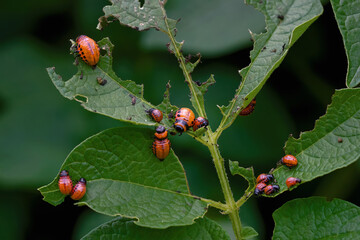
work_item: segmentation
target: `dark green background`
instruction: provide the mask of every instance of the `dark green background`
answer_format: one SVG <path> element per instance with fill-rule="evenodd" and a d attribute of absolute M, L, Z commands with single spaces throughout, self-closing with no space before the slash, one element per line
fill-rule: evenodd
<path fill-rule="evenodd" d="M 129 125 L 86 111 L 76 102 L 65 99 L 55 89 L 45 71 L 46 67 L 55 66 L 58 72 L 66 79 L 74 75 L 73 57 L 69 55 L 70 39 L 85 34 L 97 40 L 109 36 L 114 45 L 114 71 L 123 79 L 130 79 L 145 85 L 145 98 L 155 104 L 160 103 L 167 81 L 171 81 L 171 102 L 178 106 L 190 106 L 188 90 L 174 56 L 168 53 L 159 33 L 152 30 L 140 33 L 114 23 L 102 31 L 96 30 L 97 20 L 102 14 L 102 8 L 108 1 L 30 1 L 20 0 L 15 4 L 9 1 L 1 4 L 0 67 L 0 239 L 78 239 L 91 229 L 110 218 L 93 213 L 87 208 L 74 206 L 70 198 L 56 208 L 43 201 L 37 188 L 52 181 L 66 156 L 75 146 L 88 137 L 110 127 Z M 344 88 L 347 63 L 342 41 L 329 3 L 325 5 L 324 13 L 292 48 L 282 64 L 273 74 L 257 98 L 256 110 L 251 116 L 238 118 L 232 127 L 224 132 L 219 143 L 224 158 L 239 161 L 243 167 L 254 166 L 256 174 L 269 171 L 283 155 L 283 146 L 290 133 L 297 137 L 301 131 L 311 130 L 316 119 L 323 115 L 335 89 Z M 238 70 L 249 64 L 249 54 L 251 43 L 247 28 L 259 33 L 264 26 L 263 17 L 259 14 L 246 15 L 241 3 L 233 1 L 216 1 L 205 6 L 191 1 L 175 2 L 169 1 L 168 12 L 171 18 L 182 18 L 178 25 L 179 29 L 178 40 L 186 39 L 184 52 L 196 54 L 200 50 L 203 55 L 202 62 L 192 75 L 194 80 L 205 81 L 213 72 L 217 83 L 210 88 L 206 96 L 207 109 L 210 122 L 214 129 L 220 121 L 220 113 L 216 106 L 228 103 L 240 81 Z M 270 238 L 273 227 L 272 212 L 290 199 L 314 195 L 340 198 L 355 203 L 360 201 L 357 191 L 359 187 L 359 163 L 335 172 L 273 199 L 252 198 L 240 210 L 243 223 L 254 227 L 260 234 L 259 239 Z M 173 148 L 185 167 L 192 193 L 201 196 L 218 200 L 223 200 L 215 171 L 207 149 L 186 135 L 171 137 Z M 239 177 L 229 177 L 235 195 L 237 199 L 246 187 L 245 181 Z M 207 216 L 216 220 L 231 232 L 231 226 L 227 218 L 212 209 Z"/>

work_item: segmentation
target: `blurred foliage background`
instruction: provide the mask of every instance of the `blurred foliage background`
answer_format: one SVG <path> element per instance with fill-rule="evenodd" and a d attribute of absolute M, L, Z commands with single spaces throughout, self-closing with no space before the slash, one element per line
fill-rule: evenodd
<path fill-rule="evenodd" d="M 54 65 L 65 80 L 77 71 L 69 54 L 70 40 L 81 34 L 85 34 L 96 40 L 109 36 L 115 47 L 113 54 L 115 72 L 123 79 L 130 79 L 145 85 L 145 98 L 155 104 L 160 103 L 166 82 L 171 81 L 171 101 L 178 106 L 190 106 L 188 91 L 175 57 L 166 51 L 166 40 L 162 34 L 152 30 L 142 33 L 113 23 L 102 31 L 96 30 L 97 20 L 102 14 L 102 8 L 108 1 L 65 0 L 61 1 L 30 1 L 20 0 L 15 4 L 10 1 L 3 1 L 0 16 L 2 24 L 0 46 L 0 239 L 78 239 L 92 229 L 111 218 L 90 211 L 85 207 L 76 207 L 69 198 L 60 206 L 54 207 L 43 201 L 37 188 L 48 183 L 54 178 L 67 155 L 77 144 L 96 133 L 111 127 L 123 126 L 127 124 L 85 111 L 76 101 L 69 101 L 61 96 L 52 84 L 44 68 Z M 347 63 L 342 41 L 330 4 L 324 1 L 324 13 L 292 48 L 282 64 L 273 74 L 258 96 L 255 113 L 247 117 L 239 117 L 231 128 L 223 133 L 219 143 L 224 158 L 239 161 L 243 167 L 254 166 L 256 174 L 269 171 L 283 155 L 283 146 L 289 135 L 299 136 L 300 132 L 312 129 L 316 119 L 323 115 L 335 89 L 344 88 Z M 182 20 L 178 23 L 178 40 L 185 39 L 184 52 L 192 54 L 202 53 L 202 62 L 192 75 L 194 80 L 204 81 L 213 73 L 217 82 L 207 93 L 206 102 L 209 119 L 214 129 L 220 121 L 220 113 L 216 106 L 226 104 L 232 97 L 241 80 L 237 70 L 249 65 L 249 52 L 252 47 L 248 30 L 258 33 L 264 31 L 264 19 L 262 15 L 244 4 L 241 0 L 211 0 L 205 4 L 199 0 L 168 1 L 167 7 L 169 17 Z M 254 227 L 259 233 L 259 239 L 270 239 L 273 227 L 272 212 L 290 199 L 314 195 L 340 198 L 355 203 L 359 203 L 359 162 L 349 167 L 336 171 L 309 184 L 305 184 L 293 191 L 285 193 L 275 199 L 252 198 L 240 210 L 243 223 Z M 223 201 L 219 183 L 207 149 L 185 134 L 180 137 L 172 137 L 173 148 L 185 167 L 192 194 Z M 229 176 L 234 194 L 238 198 L 246 187 L 245 181 L 239 177 Z M 207 216 L 217 221 L 232 233 L 230 221 L 211 208 Z"/>

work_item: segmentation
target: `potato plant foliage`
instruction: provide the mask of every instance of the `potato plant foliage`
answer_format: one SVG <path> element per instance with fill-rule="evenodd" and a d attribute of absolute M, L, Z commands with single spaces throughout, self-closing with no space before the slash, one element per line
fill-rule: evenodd
<path fill-rule="evenodd" d="M 265 15 L 266 31 L 260 34 L 251 33 L 253 48 L 250 54 L 250 64 L 239 71 L 240 75 L 239 87 L 229 97 L 229 105 L 218 107 L 223 119 L 216 129 L 212 124 L 195 132 L 190 129 L 186 133 L 208 148 L 217 173 L 224 196 L 224 201 L 213 200 L 191 194 L 181 161 L 172 150 L 164 161 L 159 161 L 151 151 L 154 129 L 159 124 L 152 120 L 147 111 L 151 108 L 159 108 L 165 116 L 161 123 L 171 132 L 175 131 L 173 127 L 174 118 L 169 117 L 180 107 L 189 107 L 195 110 L 195 115 L 207 118 L 205 95 L 209 86 L 216 87 L 214 76 L 210 73 L 207 82 L 198 85 L 190 76 L 201 60 L 189 61 L 182 53 L 183 41 L 176 39 L 178 21 L 167 17 L 165 0 L 147 0 L 142 4 L 137 0 L 111 0 L 111 5 L 103 7 L 104 15 L 99 18 L 98 30 L 116 22 L 140 32 L 152 28 L 158 30 L 158 34 L 164 34 L 169 38 L 168 50 L 177 59 L 190 93 L 191 106 L 173 106 L 170 101 L 170 83 L 164 85 L 165 92 L 163 102 L 156 106 L 144 98 L 144 88 L 139 81 L 124 80 L 113 71 L 112 66 L 117 57 L 112 55 L 114 44 L 106 37 L 98 42 L 101 52 L 99 63 L 93 68 L 80 60 L 77 65 L 78 72 L 65 82 L 52 66 L 47 69 L 50 78 L 60 94 L 69 99 L 78 101 L 86 110 L 122 121 L 133 123 L 132 127 L 114 128 L 106 130 L 88 138 L 70 152 L 58 171 L 67 170 L 73 179 L 85 178 L 87 182 L 87 193 L 76 205 L 85 205 L 98 213 L 118 217 L 92 230 L 82 239 L 181 239 L 230 239 L 228 233 L 219 225 L 205 216 L 209 207 L 216 208 L 230 218 L 236 239 L 249 239 L 258 235 L 254 228 L 242 226 L 239 214 L 240 207 L 254 194 L 256 176 L 252 167 L 241 166 L 241 162 L 223 160 L 217 142 L 223 131 L 231 126 L 241 112 L 260 91 L 273 72 L 283 61 L 293 45 L 316 19 L 322 14 L 323 8 L 319 0 L 297 0 L 269 1 L 245 0 L 250 5 Z M 360 81 L 360 41 L 360 21 L 356 21 L 354 16 L 360 15 L 360 2 L 348 0 L 332 0 L 331 4 L 342 35 L 349 64 L 348 73 L 344 80 L 348 88 L 336 90 L 324 116 L 316 120 L 314 129 L 301 134 L 298 139 L 290 137 L 285 144 L 285 154 L 295 155 L 300 165 L 292 169 L 280 165 L 272 171 L 280 190 L 274 194 L 261 197 L 275 197 L 287 191 L 285 180 L 290 176 L 302 179 L 301 183 L 291 189 L 355 162 L 360 157 L 360 91 L 357 87 Z M 359 207 L 339 199 L 328 201 L 322 198 L 294 199 L 278 209 L 274 214 L 275 224 L 274 239 L 286 239 L 290 236 L 306 239 L 342 236 L 354 239 L 360 235 Z M 45 201 L 55 206 L 61 204 L 66 196 L 59 192 L 57 184 L 58 174 L 51 183 L 39 189 Z M 241 175 L 249 184 L 240 199 L 234 199 L 225 170 L 228 163 L 232 175 Z M 307 218 L 298 226 L 296 220 Z M 319 221 L 321 215 L 322 224 L 310 224 Z M 293 221 L 288 221 L 290 215 Z"/>

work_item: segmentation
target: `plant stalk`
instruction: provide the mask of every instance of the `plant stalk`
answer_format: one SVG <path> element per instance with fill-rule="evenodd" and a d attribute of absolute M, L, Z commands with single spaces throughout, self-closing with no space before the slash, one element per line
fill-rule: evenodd
<path fill-rule="evenodd" d="M 213 158 L 214 163 L 218 176 L 224 196 L 227 207 L 228 205 L 228 210 L 227 212 L 231 221 L 234 233 L 235 233 L 236 239 L 240 240 L 241 239 L 241 231 L 242 227 L 239 214 L 239 211 L 236 205 L 230 186 L 226 173 L 224 163 L 224 161 L 220 154 L 220 152 L 216 143 L 211 143 L 211 145 L 208 145 L 211 154 Z"/>
<path fill-rule="evenodd" d="M 223 212 L 229 215 L 235 235 L 237 240 L 241 240 L 241 230 L 242 228 L 238 208 L 234 199 L 230 186 L 226 173 L 223 158 L 221 157 L 217 142 L 220 133 L 213 133 L 209 125 L 209 127 L 205 134 L 207 141 L 202 141 L 203 145 L 204 144 L 209 148 L 217 173 L 225 199 L 225 204 L 221 205 L 217 203 L 212 205 L 218 205 L 222 207 L 226 207 L 226 211 Z M 167 32 L 165 32 L 169 37 L 171 42 L 174 47 L 174 54 L 178 60 L 184 76 L 192 94 L 195 100 L 195 105 L 197 105 L 198 113 L 201 116 L 206 117 L 205 109 L 202 108 L 199 100 L 196 94 L 194 84 L 191 77 L 190 73 L 187 71 L 186 66 L 184 59 L 180 50 L 177 46 L 175 38 L 172 33 L 169 26 L 164 8 L 162 9 L 164 16 L 165 23 L 167 28 Z"/>

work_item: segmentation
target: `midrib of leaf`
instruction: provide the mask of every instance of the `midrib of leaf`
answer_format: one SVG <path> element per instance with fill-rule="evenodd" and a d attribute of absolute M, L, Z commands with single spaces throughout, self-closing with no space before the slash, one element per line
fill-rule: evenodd
<path fill-rule="evenodd" d="M 167 190 L 169 189 L 164 189 L 152 186 L 149 186 L 137 183 L 126 181 L 119 180 L 115 179 L 102 178 L 98 178 L 93 180 L 87 181 L 88 183 L 95 182 L 102 180 L 112 181 L 122 183 L 134 185 L 149 189 L 152 189 L 157 191 L 166 192 L 179 195 L 186 197 L 192 198 L 208 203 L 208 207 L 210 205 L 217 208 L 221 210 L 226 210 L 227 208 L 225 204 L 201 197 L 184 193 L 180 193 L 175 191 Z M 54 192 L 59 190 L 55 190 L 53 191 L 43 192 L 45 193 Z M 79 202 L 80 204 L 85 202 Z"/>

